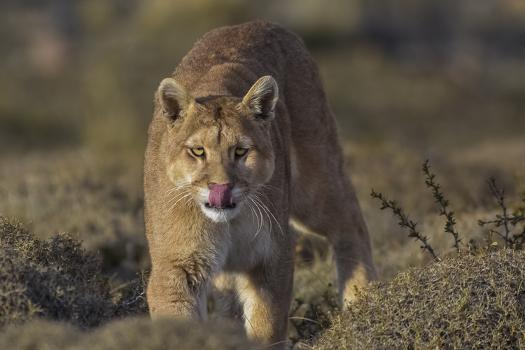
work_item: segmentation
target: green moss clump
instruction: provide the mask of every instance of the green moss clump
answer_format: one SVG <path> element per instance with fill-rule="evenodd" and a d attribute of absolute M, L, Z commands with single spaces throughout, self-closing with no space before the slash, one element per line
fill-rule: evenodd
<path fill-rule="evenodd" d="M 525 348 L 525 252 L 504 249 L 496 252 L 486 252 L 475 255 L 461 255 L 449 258 L 422 268 L 415 268 L 397 275 L 391 282 L 372 284 L 349 309 L 335 318 L 331 327 L 320 339 L 316 346 L 318 350 L 340 349 L 422 349 Z"/>
<path fill-rule="evenodd" d="M 200 324 L 171 319 L 161 319 L 152 321 L 147 318 L 130 318 L 110 323 L 90 333 L 84 333 L 70 326 L 52 322 L 38 321 L 30 322 L 25 325 L 8 327 L 0 336 L 0 349 L 11 349 L 28 350 L 36 348 L 54 350 L 89 350 L 93 349 L 104 350 L 126 350 L 130 349 L 153 350 L 162 350 L 175 349 L 179 350 L 208 349 L 239 349 L 246 350 L 259 348 L 247 340 L 242 329 L 225 322 L 212 322 Z"/>
<path fill-rule="evenodd" d="M 19 323 L 38 317 L 61 321 L 66 321 L 83 328 L 96 326 L 110 317 L 114 311 L 107 280 L 100 274 L 100 263 L 97 257 L 81 248 L 80 243 L 66 235 L 58 235 L 46 241 L 37 240 L 19 224 L 10 223 L 6 218 L 0 218 L 0 327 L 13 323 Z"/>

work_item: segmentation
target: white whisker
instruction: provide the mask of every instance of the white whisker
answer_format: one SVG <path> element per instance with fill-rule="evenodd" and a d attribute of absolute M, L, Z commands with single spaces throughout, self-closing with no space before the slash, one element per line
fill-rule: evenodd
<path fill-rule="evenodd" d="M 264 184 L 260 186 L 260 189 L 264 188 L 272 190 L 275 190 L 281 193 L 283 193 L 283 190 L 280 188 L 272 185 L 266 184 Z"/>
<path fill-rule="evenodd" d="M 258 197 L 256 193 L 254 196 L 255 198 L 267 213 L 267 215 L 270 215 L 276 223 L 277 224 L 282 235 L 284 235 L 284 232 L 279 222 L 274 215 L 266 205 L 262 202 L 261 198 Z"/>
<path fill-rule="evenodd" d="M 255 225 L 255 219 L 257 216 L 253 207 L 249 201 L 248 202 L 248 197 L 246 195 L 242 195 L 247 207 L 250 209 L 252 216 L 252 221 Z M 257 222 L 258 224 L 258 219 Z"/>
<path fill-rule="evenodd" d="M 257 237 L 258 233 L 260 230 L 261 224 L 260 222 L 261 220 L 257 214 L 256 210 L 254 208 L 253 204 L 251 203 L 251 199 L 247 197 L 247 204 L 251 210 L 252 212 L 252 221 L 256 224 L 258 228 L 252 238 L 252 241 Z M 255 221 L 256 219 L 256 223 Z"/>
<path fill-rule="evenodd" d="M 177 205 L 179 203 L 184 199 L 190 197 L 191 199 L 191 193 L 188 193 L 186 194 L 175 202 L 170 208 L 169 211 L 173 210 Z"/>
<path fill-rule="evenodd" d="M 257 197 L 255 193 L 253 199 L 255 204 L 260 208 L 268 220 L 269 228 L 269 232 L 272 232 L 273 225 L 272 224 L 271 219 L 268 214 L 264 206 L 261 202 Z"/>
<path fill-rule="evenodd" d="M 251 196 L 249 196 L 248 199 L 252 202 L 259 213 L 260 215 L 260 222 L 259 220 L 258 228 L 254 236 L 254 238 L 257 237 L 262 228 L 264 223 L 263 220 L 263 215 L 261 210 L 257 203 L 255 202 Z"/>
<path fill-rule="evenodd" d="M 192 197 L 192 195 L 190 191 L 190 187 L 191 183 L 186 181 L 184 181 L 175 185 L 166 191 L 166 195 L 168 198 L 164 203 L 165 207 L 168 208 L 168 211 L 171 211 L 176 208 L 179 203 L 186 199 L 186 204 L 188 204 Z"/>
<path fill-rule="evenodd" d="M 166 201 L 166 205 L 170 205 L 171 204 L 175 201 L 181 198 L 181 197 L 186 195 L 189 194 L 189 191 L 186 190 L 181 192 L 176 193 L 176 194 Z"/>

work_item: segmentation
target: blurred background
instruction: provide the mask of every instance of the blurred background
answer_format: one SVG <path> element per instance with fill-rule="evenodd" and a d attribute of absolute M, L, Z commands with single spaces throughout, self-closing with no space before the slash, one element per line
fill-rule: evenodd
<path fill-rule="evenodd" d="M 512 200 L 524 191 L 525 151 L 525 2 L 521 0 L 286 0 L 247 1 L 77 0 L 2 0 L 0 10 L 0 215 L 19 217 L 42 236 L 67 231 L 83 240 L 86 247 L 100 251 L 107 271 L 124 280 L 148 265 L 143 234 L 141 172 L 147 125 L 151 117 L 153 93 L 161 79 L 168 76 L 197 39 L 215 27 L 261 18 L 279 23 L 301 35 L 320 68 L 331 106 L 337 117 L 348 162 L 373 239 L 377 264 L 384 279 L 400 270 L 427 261 L 417 245 L 408 241 L 387 213 L 380 212 L 369 195 L 372 187 L 397 199 L 411 212 L 430 236 L 441 229 L 441 219 L 426 215 L 436 211 L 420 173 L 420 164 L 429 157 L 457 212 L 460 228 L 468 235 L 481 235 L 476 220 L 495 209 L 486 191 L 485 180 L 497 175 Z M 431 239 L 445 253 L 452 243 L 439 234 Z"/>

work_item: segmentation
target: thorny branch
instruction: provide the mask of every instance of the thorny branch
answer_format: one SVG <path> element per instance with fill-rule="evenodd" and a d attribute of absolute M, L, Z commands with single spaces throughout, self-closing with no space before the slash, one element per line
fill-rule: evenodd
<path fill-rule="evenodd" d="M 398 224 L 402 227 L 406 228 L 409 232 L 408 236 L 417 240 L 422 243 L 421 249 L 425 250 L 432 256 L 435 261 L 439 261 L 439 258 L 432 247 L 428 242 L 428 238 L 418 231 L 417 227 L 417 223 L 412 220 L 406 215 L 402 209 L 395 201 L 389 200 L 380 193 L 378 193 L 372 190 L 371 195 L 372 197 L 381 200 L 381 210 L 390 209 L 393 213 L 399 220 Z"/>
<path fill-rule="evenodd" d="M 454 248 L 459 252 L 461 244 L 462 243 L 455 225 L 456 226 L 455 213 L 449 209 L 449 201 L 445 198 L 443 193 L 441 190 L 441 185 L 435 180 L 436 176 L 433 172 L 432 174 L 429 160 L 427 159 L 422 166 L 422 170 L 425 176 L 425 183 L 427 187 L 431 189 L 435 201 L 439 206 L 439 215 L 445 217 L 446 221 L 444 231 L 452 235 L 454 240 Z"/>
<path fill-rule="evenodd" d="M 495 233 L 503 239 L 506 247 L 512 246 L 511 247 L 520 249 L 523 245 L 525 241 L 525 225 L 520 233 L 513 233 L 511 226 L 515 227 L 517 225 L 522 222 L 525 222 L 525 208 L 520 208 L 510 215 L 509 210 L 505 201 L 505 193 L 504 189 L 498 187 L 496 180 L 494 178 L 490 178 L 487 183 L 490 191 L 501 211 L 501 214 L 497 214 L 494 220 L 479 220 L 478 225 L 483 226 L 491 225 L 497 228 L 503 227 L 503 233 L 493 229 L 489 230 L 494 233 Z M 524 204 L 525 202 L 525 195 L 524 197 Z"/>

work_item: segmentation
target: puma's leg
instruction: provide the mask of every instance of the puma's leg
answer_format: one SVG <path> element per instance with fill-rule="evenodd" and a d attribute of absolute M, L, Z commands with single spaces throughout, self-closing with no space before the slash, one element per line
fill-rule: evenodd
<path fill-rule="evenodd" d="M 246 274 L 241 275 L 238 280 L 238 291 L 243 307 L 246 332 L 250 338 L 265 344 L 272 349 L 282 349 L 286 348 L 287 342 L 287 332 L 288 314 L 292 295 L 293 273 L 293 255 L 289 258 L 277 259 L 272 261 L 271 265 L 258 268 Z"/>
<path fill-rule="evenodd" d="M 350 183 L 345 179 L 334 179 L 330 181 L 322 182 L 320 186 L 311 186 L 307 195 L 296 193 L 293 219 L 301 226 L 308 230 L 325 236 L 332 245 L 336 264 L 338 285 L 341 301 L 343 305 L 355 299 L 356 289 L 364 286 L 371 280 L 376 279 L 376 272 L 373 264 L 369 236 L 356 196 Z"/>
<path fill-rule="evenodd" d="M 213 283 L 212 295 L 214 304 L 215 310 L 220 316 L 230 318 L 236 320 L 242 320 L 243 311 L 239 299 L 237 289 L 237 274 L 229 273 L 220 273 L 214 278 Z"/>
<path fill-rule="evenodd" d="M 204 320 L 207 318 L 206 296 L 207 292 L 207 285 L 205 280 L 200 283 L 193 283 L 191 277 L 188 276 L 188 271 L 177 267 L 170 268 L 154 266 L 149 280 L 147 291 L 147 297 L 151 318 L 156 318 L 164 316 L 180 317 L 185 319 Z"/>

